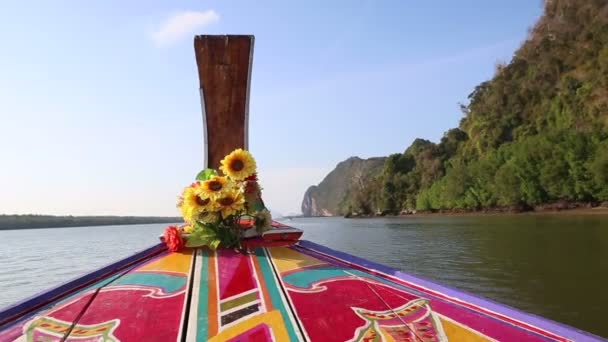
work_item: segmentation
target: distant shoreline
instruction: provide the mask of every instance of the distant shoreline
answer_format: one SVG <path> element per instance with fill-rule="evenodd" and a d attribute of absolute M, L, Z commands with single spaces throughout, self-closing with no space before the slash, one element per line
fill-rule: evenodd
<path fill-rule="evenodd" d="M 120 225 L 150 224 L 177 223 L 184 221 L 181 217 L 130 216 L 64 216 L 42 215 L 0 215 L 0 230 L 34 229 L 57 228 L 90 227 Z"/>
<path fill-rule="evenodd" d="M 528 216 L 555 215 L 597 215 L 608 214 L 608 208 L 600 207 L 596 207 L 594 208 L 578 208 L 555 210 L 542 210 L 534 211 L 536 210 L 516 212 L 492 211 L 482 211 L 460 212 L 429 212 L 389 216 L 384 217 L 431 217 L 435 216 L 439 217 L 462 216 Z"/>
<path fill-rule="evenodd" d="M 530 216 L 553 215 L 562 215 L 566 216 L 573 215 L 608 215 L 608 207 L 599 206 L 591 208 L 585 208 L 579 207 L 575 208 L 557 209 L 532 210 L 524 211 L 487 210 L 471 211 L 454 211 L 420 212 L 410 214 L 386 215 L 355 215 L 345 218 L 356 219 L 379 218 L 415 218 L 436 217 L 440 217 L 495 216 Z M 319 217 L 345 217 L 341 215 L 337 215 L 333 216 L 299 216 L 304 218 Z"/>

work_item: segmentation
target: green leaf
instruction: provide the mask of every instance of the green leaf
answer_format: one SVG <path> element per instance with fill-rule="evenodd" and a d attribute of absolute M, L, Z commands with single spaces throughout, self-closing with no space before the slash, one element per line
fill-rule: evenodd
<path fill-rule="evenodd" d="M 186 241 L 186 247 L 197 247 L 201 246 L 206 245 L 208 244 L 208 240 L 200 237 L 191 235 L 191 236 L 188 237 Z"/>
<path fill-rule="evenodd" d="M 207 168 L 198 173 L 196 177 L 196 180 L 203 181 L 205 181 L 209 179 L 213 176 L 217 176 L 217 171 L 213 169 Z"/>
<path fill-rule="evenodd" d="M 210 246 L 212 242 L 218 238 L 218 234 L 212 225 L 205 225 L 196 223 L 192 232 L 188 238 L 186 245 L 188 247 L 196 247 L 205 245 Z"/>
<path fill-rule="evenodd" d="M 212 241 L 209 245 L 209 246 L 212 250 L 216 250 L 219 245 L 220 245 L 221 241 L 220 239 L 216 239 Z"/>

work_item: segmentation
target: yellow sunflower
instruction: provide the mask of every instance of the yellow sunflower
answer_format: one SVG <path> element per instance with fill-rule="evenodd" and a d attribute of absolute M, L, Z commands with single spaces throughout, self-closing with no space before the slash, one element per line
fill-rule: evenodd
<path fill-rule="evenodd" d="M 252 155 L 248 151 L 241 149 L 236 149 L 224 158 L 221 162 L 220 170 L 228 177 L 235 180 L 240 181 L 252 175 L 256 172 L 256 163 Z"/>
<path fill-rule="evenodd" d="M 185 221 L 190 223 L 194 221 L 198 215 L 207 210 L 212 210 L 214 206 L 214 203 L 209 196 L 205 194 L 199 183 L 194 183 L 197 185 L 193 185 L 186 188 L 183 193 L 180 208 L 183 217 Z"/>
<path fill-rule="evenodd" d="M 213 196 L 217 196 L 223 191 L 232 186 L 229 180 L 225 177 L 218 176 L 214 176 L 209 179 L 201 183 L 201 187 L 204 192 L 209 195 Z"/>
<path fill-rule="evenodd" d="M 225 218 L 238 212 L 244 210 L 245 199 L 242 193 L 235 189 L 231 189 L 233 190 L 228 190 L 220 194 L 215 200 L 215 202 L 218 207 L 218 209 L 221 213 L 223 218 Z"/>

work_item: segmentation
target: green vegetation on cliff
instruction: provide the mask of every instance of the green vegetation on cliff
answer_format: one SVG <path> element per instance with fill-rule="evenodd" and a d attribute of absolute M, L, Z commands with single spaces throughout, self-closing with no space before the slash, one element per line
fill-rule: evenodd
<path fill-rule="evenodd" d="M 403 153 L 393 154 L 387 158 L 381 171 L 365 179 L 365 183 L 352 185 L 343 201 L 354 211 L 360 213 L 411 210 L 465 209 L 474 210 L 497 207 L 532 207 L 546 202 L 569 201 L 599 202 L 608 200 L 608 3 L 604 0 L 551 0 L 546 2 L 544 15 L 531 31 L 530 35 L 508 64 L 498 66 L 492 79 L 477 86 L 469 96 L 469 104 L 462 107 L 464 115 L 459 127 L 447 131 L 439 143 L 418 139 Z"/>

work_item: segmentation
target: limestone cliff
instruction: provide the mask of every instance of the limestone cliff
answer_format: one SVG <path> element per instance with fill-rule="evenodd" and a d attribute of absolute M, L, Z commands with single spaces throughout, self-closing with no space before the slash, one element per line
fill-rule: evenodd
<path fill-rule="evenodd" d="M 364 178 L 371 177 L 380 174 L 386 158 L 380 157 L 366 159 L 362 159 L 358 157 L 352 157 L 339 163 L 334 170 L 329 173 L 318 185 L 311 186 L 306 192 L 303 199 L 301 208 L 304 216 L 331 216 L 344 214 L 348 205 L 345 200 L 350 190 L 362 182 Z"/>

